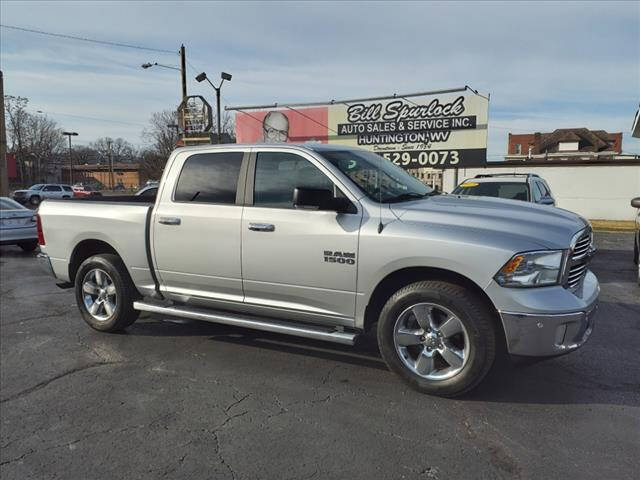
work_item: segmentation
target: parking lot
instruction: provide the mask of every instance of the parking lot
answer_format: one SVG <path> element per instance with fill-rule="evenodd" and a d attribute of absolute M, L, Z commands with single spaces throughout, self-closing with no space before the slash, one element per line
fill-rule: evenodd
<path fill-rule="evenodd" d="M 282 479 L 517 478 L 635 478 L 640 465 L 640 287 L 635 284 L 631 233 L 597 233 L 598 252 L 591 266 L 603 287 L 594 335 L 584 348 L 570 355 L 542 361 L 522 361 L 497 367 L 477 390 L 461 399 L 448 400 L 415 393 L 388 371 L 370 343 L 354 349 L 324 343 L 211 324 L 157 317 L 143 317 L 123 334 L 103 334 L 90 330 L 79 317 L 72 290 L 60 290 L 39 269 L 33 256 L 13 247 L 0 248 L 1 443 L 0 472 L 3 479 L 51 478 L 267 478 Z"/>

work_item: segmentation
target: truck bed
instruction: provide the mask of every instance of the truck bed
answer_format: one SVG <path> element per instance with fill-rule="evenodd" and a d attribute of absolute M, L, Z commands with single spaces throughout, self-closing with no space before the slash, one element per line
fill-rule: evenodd
<path fill-rule="evenodd" d="M 42 251 L 50 256 L 52 265 L 57 278 L 69 282 L 69 261 L 75 249 L 93 242 L 104 242 L 113 248 L 121 257 L 136 285 L 144 287 L 149 285 L 152 291 L 155 285 L 150 272 L 147 239 L 147 217 L 153 207 L 153 199 L 137 196 L 108 196 L 83 199 L 63 200 L 44 200 L 38 209 L 46 245 L 41 247 Z"/>

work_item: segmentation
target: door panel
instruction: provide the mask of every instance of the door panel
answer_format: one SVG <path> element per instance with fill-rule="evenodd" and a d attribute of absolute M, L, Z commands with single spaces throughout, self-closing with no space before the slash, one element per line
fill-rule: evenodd
<path fill-rule="evenodd" d="M 243 279 L 246 302 L 263 304 L 273 307 L 306 311 L 311 314 L 353 317 L 355 306 L 357 248 L 360 217 L 356 215 L 327 212 L 246 207 L 242 223 L 243 249 Z M 274 226 L 274 231 L 254 231 L 248 227 L 253 223 L 267 223 Z M 346 255 L 355 257 L 348 264 Z"/>
<path fill-rule="evenodd" d="M 164 180 L 169 185 L 176 185 L 175 193 L 163 188 L 153 216 L 152 239 L 155 262 L 162 291 L 188 298 L 194 296 L 213 301 L 217 300 L 239 302 L 243 300 L 241 273 L 241 237 L 240 232 L 242 207 L 236 199 L 241 169 L 246 167 L 246 160 L 243 164 L 243 152 L 185 154 L 181 162 L 177 158 L 172 169 L 178 171 Z"/>
<path fill-rule="evenodd" d="M 183 294 L 218 298 L 228 300 L 242 301 L 242 285 L 240 273 L 240 224 L 242 207 L 234 205 L 214 205 L 173 203 L 160 205 L 156 212 L 153 230 L 156 264 L 163 290 Z"/>

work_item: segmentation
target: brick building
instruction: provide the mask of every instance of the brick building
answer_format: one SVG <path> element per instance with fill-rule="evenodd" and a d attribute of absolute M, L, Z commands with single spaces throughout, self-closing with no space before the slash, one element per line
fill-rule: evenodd
<path fill-rule="evenodd" d="M 73 175 L 74 183 L 81 183 L 91 185 L 100 189 L 110 189 L 114 187 L 118 187 L 128 189 L 137 189 L 140 184 L 140 167 L 138 163 L 113 163 L 113 175 L 109 164 L 97 164 L 73 165 Z M 61 171 L 62 178 L 68 181 L 70 177 L 69 172 L 69 166 L 65 165 Z"/>
<path fill-rule="evenodd" d="M 522 155 L 526 156 L 550 154 L 575 153 L 579 152 L 597 154 L 607 153 L 612 154 L 620 154 L 622 150 L 622 133 L 609 133 L 603 130 L 590 130 L 586 128 L 571 128 L 567 129 L 557 129 L 550 133 L 513 134 L 509 133 L 507 156 Z"/>

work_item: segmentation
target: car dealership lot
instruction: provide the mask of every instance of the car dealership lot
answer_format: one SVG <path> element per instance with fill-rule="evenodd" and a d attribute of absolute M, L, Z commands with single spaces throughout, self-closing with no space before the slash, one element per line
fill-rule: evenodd
<path fill-rule="evenodd" d="M 592 266 L 603 287 L 594 335 L 583 349 L 561 358 L 507 365 L 495 370 L 477 390 L 461 399 L 448 400 L 415 393 L 386 369 L 374 347 L 366 343 L 355 349 L 319 342 L 218 325 L 157 317 L 143 317 L 124 334 L 110 335 L 91 331 L 81 320 L 72 290 L 60 290 L 37 267 L 34 257 L 14 247 L 0 248 L 1 445 L 0 474 L 3 479 L 48 478 L 277 478 L 632 478 L 640 466 L 640 288 L 635 283 L 631 233 L 600 233 L 595 240 L 599 249 Z"/>

